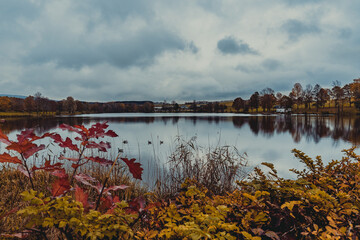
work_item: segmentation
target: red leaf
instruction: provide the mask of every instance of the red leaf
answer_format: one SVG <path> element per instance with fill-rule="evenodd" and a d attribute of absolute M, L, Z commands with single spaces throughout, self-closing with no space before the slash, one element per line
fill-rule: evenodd
<path fill-rule="evenodd" d="M 114 203 L 112 197 L 108 195 L 108 196 L 105 197 L 107 198 L 101 198 L 100 211 L 102 211 L 110 209 L 113 205 Z"/>
<path fill-rule="evenodd" d="M 135 160 L 137 160 L 133 158 L 133 159 L 128 160 L 128 158 L 121 158 L 127 165 L 129 168 L 130 173 L 132 174 L 135 179 L 139 179 L 142 180 L 142 176 L 143 168 L 142 168 L 140 163 L 135 163 Z"/>
<path fill-rule="evenodd" d="M 32 176 L 32 172 L 31 171 L 29 175 L 29 172 L 21 165 L 19 165 L 17 169 L 17 170 L 23 174 L 27 177 L 30 178 L 28 177 Z"/>
<path fill-rule="evenodd" d="M 80 128 L 81 127 L 77 126 L 78 127 L 77 129 L 76 127 L 73 127 L 69 125 L 65 124 L 62 124 L 58 127 L 63 130 L 67 130 L 72 132 L 76 132 L 80 134 L 82 133 L 82 131 L 78 129 L 79 128 Z"/>
<path fill-rule="evenodd" d="M 21 133 L 17 135 L 18 143 L 20 143 L 20 144 L 25 141 L 31 141 L 31 142 L 39 139 L 44 138 L 42 137 L 47 135 L 44 135 L 40 137 L 35 135 L 34 133 L 34 129 L 28 129 L 21 132 Z"/>
<path fill-rule="evenodd" d="M 64 169 L 58 169 L 60 170 L 56 170 L 51 173 L 51 175 L 56 176 L 60 178 L 68 178 L 68 173 L 67 175 Z"/>
<path fill-rule="evenodd" d="M 6 134 L 4 134 L 0 129 L 0 142 L 2 142 L 8 145 L 12 143 L 11 142 L 8 138 Z"/>
<path fill-rule="evenodd" d="M 136 198 L 129 202 L 128 201 L 129 207 L 130 209 L 137 212 L 140 212 L 144 210 L 146 206 L 146 202 L 144 198 L 141 196 L 137 198 Z"/>
<path fill-rule="evenodd" d="M 61 195 L 68 191 L 70 188 L 70 184 L 67 178 L 57 178 L 52 185 L 52 189 L 51 191 L 53 196 L 56 197 Z"/>
<path fill-rule="evenodd" d="M 125 189 L 129 187 L 130 186 L 124 185 L 118 185 L 116 186 L 112 186 L 107 188 L 102 192 L 105 194 L 110 191 L 124 190 Z"/>
<path fill-rule="evenodd" d="M 105 134 L 106 136 L 113 137 L 118 137 L 118 136 L 114 131 L 110 130 L 108 130 Z"/>
<path fill-rule="evenodd" d="M 34 147 L 37 146 L 37 145 L 26 140 L 21 143 L 16 142 L 12 142 L 11 144 L 6 147 L 6 149 L 11 150 L 13 150 L 21 154 Z"/>
<path fill-rule="evenodd" d="M 20 164 L 23 162 L 16 157 L 13 157 L 8 154 L 8 153 L 4 153 L 0 155 L 0 163 L 11 163 Z"/>
<path fill-rule="evenodd" d="M 111 148 L 111 146 L 109 142 L 105 142 L 101 141 L 100 143 L 96 143 L 96 142 L 89 141 L 86 146 L 88 148 L 96 148 L 100 151 L 106 152 L 107 150 L 107 149 Z"/>
<path fill-rule="evenodd" d="M 79 149 L 77 145 L 72 143 L 71 139 L 67 137 L 65 141 L 64 142 L 59 134 L 55 134 L 50 136 L 55 142 L 59 144 L 60 147 L 69 148 L 71 150 L 75 151 L 79 151 Z"/>
<path fill-rule="evenodd" d="M 43 145 L 37 146 L 35 143 L 32 147 L 23 152 L 23 156 L 27 159 L 28 158 L 39 151 L 45 149 L 45 145 L 41 144 Z"/>
<path fill-rule="evenodd" d="M 75 162 L 78 162 L 79 159 L 77 158 L 69 158 L 62 156 L 61 156 L 57 159 L 62 160 L 67 160 Z"/>
<path fill-rule="evenodd" d="M 84 208 L 85 208 L 89 207 L 88 196 L 88 194 L 83 191 L 83 189 L 78 186 L 76 186 L 75 189 L 75 197 L 76 201 L 80 202 L 82 203 Z"/>
<path fill-rule="evenodd" d="M 89 128 L 89 137 L 91 138 L 95 138 L 104 137 L 105 135 L 105 133 L 104 128 L 105 130 L 108 126 L 107 121 L 106 121 L 102 123 L 97 123 L 93 125 Z"/>
<path fill-rule="evenodd" d="M 32 171 L 38 170 L 53 171 L 63 169 L 61 168 L 63 164 L 64 163 L 56 163 L 52 165 L 50 164 L 50 160 L 46 160 L 48 161 L 45 161 L 45 163 L 43 167 L 38 167 L 34 166 L 32 169 Z"/>
<path fill-rule="evenodd" d="M 79 164 L 74 164 L 76 163 L 71 164 L 71 167 L 75 169 L 76 169 L 81 166 L 85 165 L 87 162 L 86 162 Z"/>
<path fill-rule="evenodd" d="M 94 157 L 84 157 L 84 158 L 94 162 L 100 163 L 102 165 L 112 165 L 113 163 L 113 161 L 105 159 L 106 158 Z"/>
<path fill-rule="evenodd" d="M 89 182 L 98 183 L 98 181 L 94 178 L 88 175 L 81 173 L 78 174 L 73 177 L 78 181 L 88 186 L 90 186 L 94 188 L 97 188 L 91 183 Z"/>

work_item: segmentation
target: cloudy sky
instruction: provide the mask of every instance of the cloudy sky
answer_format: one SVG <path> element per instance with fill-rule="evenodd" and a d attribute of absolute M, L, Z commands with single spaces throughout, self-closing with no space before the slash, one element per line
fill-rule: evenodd
<path fill-rule="evenodd" d="M 360 76 L 360 36 L 359 19 L 360 1 L 356 0 L 339 1 L 331 0 L 198 0 L 171 1 L 167 0 L 81 0 L 0 0 L 0 93 L 26 95 L 34 95 L 35 91 L 53 99 L 62 99 L 72 95 L 75 99 L 90 101 L 136 100 L 168 101 L 233 99 L 239 96 L 247 98 L 255 91 L 260 91 L 267 86 L 287 94 L 295 82 L 299 82 L 303 85 L 317 83 L 326 88 L 335 80 L 345 84 Z"/>

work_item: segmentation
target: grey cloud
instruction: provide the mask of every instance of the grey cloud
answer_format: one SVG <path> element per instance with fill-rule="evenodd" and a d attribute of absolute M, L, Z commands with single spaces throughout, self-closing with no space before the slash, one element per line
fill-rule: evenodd
<path fill-rule="evenodd" d="M 347 39 L 351 37 L 353 33 L 351 29 L 347 28 L 343 28 L 339 30 L 339 37 L 343 39 Z"/>
<path fill-rule="evenodd" d="M 258 52 L 250 47 L 247 43 L 245 43 L 241 40 L 237 40 L 234 38 L 230 36 L 228 36 L 218 41 L 217 46 L 218 49 L 224 54 L 247 54 L 258 55 Z"/>
<path fill-rule="evenodd" d="M 286 3 L 292 6 L 297 5 L 310 4 L 319 3 L 323 1 L 324 0 L 285 0 Z"/>
<path fill-rule="evenodd" d="M 199 49 L 194 43 L 192 40 L 191 42 L 190 42 L 187 44 L 187 48 L 194 54 L 198 53 Z"/>
<path fill-rule="evenodd" d="M 290 41 L 296 41 L 301 37 L 308 34 L 313 34 L 320 33 L 321 31 L 319 27 L 315 24 L 307 24 L 295 19 L 290 19 L 283 24 L 281 28 L 288 34 L 288 37 Z"/>
<path fill-rule="evenodd" d="M 38 16 L 40 11 L 39 7 L 32 3 L 28 1 L 20 0 L 13 0 L 9 1 L 5 0 L 0 0 L 0 20 L 2 24 L 6 23 L 10 23 L 12 24 L 19 19 L 23 18 L 24 19 L 32 19 Z"/>
<path fill-rule="evenodd" d="M 242 65 L 240 64 L 236 66 L 235 69 L 248 74 L 253 73 L 261 73 L 262 71 L 262 69 L 258 67 L 250 66 Z"/>
<path fill-rule="evenodd" d="M 87 1 L 76 1 L 75 7 L 77 11 L 89 15 L 93 14 L 100 13 L 102 19 L 107 21 L 111 21 L 117 18 L 124 19 L 130 16 L 134 16 L 148 19 L 154 15 L 153 6 L 152 1 L 142 0 L 131 1 L 125 0 L 108 0 L 104 1 L 92 0 Z"/>
<path fill-rule="evenodd" d="M 71 39 L 67 41 L 52 39 L 46 39 L 30 52 L 25 61 L 27 64 L 40 63 L 55 62 L 58 66 L 68 68 L 80 68 L 84 66 L 90 66 L 103 63 L 107 63 L 120 68 L 125 68 L 133 66 L 145 67 L 153 63 L 156 57 L 165 51 L 184 50 L 186 45 L 184 41 L 176 35 L 168 31 L 160 29 L 146 30 L 140 32 L 121 41 L 111 41 L 105 40 L 97 45 L 89 42 L 84 38 L 79 41 Z"/>
<path fill-rule="evenodd" d="M 266 60 L 262 61 L 260 65 L 255 65 L 257 66 L 251 65 L 246 65 L 240 64 L 235 67 L 235 69 L 248 74 L 259 73 L 263 73 L 266 71 L 273 71 L 278 70 L 281 65 L 281 62 L 275 59 L 264 59 Z"/>
<path fill-rule="evenodd" d="M 262 62 L 262 66 L 267 70 L 272 71 L 276 70 L 280 67 L 281 63 L 277 60 L 273 59 L 267 59 Z"/>

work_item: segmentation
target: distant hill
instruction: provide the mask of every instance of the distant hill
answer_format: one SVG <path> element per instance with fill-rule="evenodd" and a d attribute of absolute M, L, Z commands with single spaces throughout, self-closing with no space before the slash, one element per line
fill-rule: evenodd
<path fill-rule="evenodd" d="M 0 97 L 4 97 L 4 96 L 8 97 L 12 97 L 17 98 L 24 99 L 28 96 L 17 95 L 5 94 L 0 94 Z"/>

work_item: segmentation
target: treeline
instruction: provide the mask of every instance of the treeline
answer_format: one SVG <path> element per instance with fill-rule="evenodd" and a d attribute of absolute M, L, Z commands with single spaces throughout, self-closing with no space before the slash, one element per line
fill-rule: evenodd
<path fill-rule="evenodd" d="M 59 114 L 66 113 L 70 114 L 81 113 L 109 113 L 132 112 L 154 112 L 154 105 L 151 101 L 117 102 L 108 102 L 104 103 L 96 102 L 87 102 L 76 100 L 70 96 L 60 101 L 51 100 L 45 97 L 40 93 L 37 93 L 33 96 L 29 96 L 24 99 L 12 97 L 0 97 L 0 112 L 24 112 L 41 114 L 44 113 L 52 113 Z"/>
<path fill-rule="evenodd" d="M 275 106 L 290 110 L 299 110 L 300 105 L 306 110 L 315 107 L 317 111 L 321 108 L 330 107 L 330 103 L 333 102 L 336 108 L 338 113 L 342 113 L 345 105 L 349 104 L 349 108 L 354 104 L 356 108 L 360 108 L 360 78 L 358 79 L 354 79 L 352 83 L 346 84 L 343 87 L 339 81 L 334 81 L 331 88 L 322 88 L 318 83 L 314 86 L 308 84 L 305 88 L 299 83 L 295 83 L 289 95 L 285 95 L 279 92 L 275 94 L 274 90 L 270 88 L 263 89 L 260 93 L 256 92 L 251 95 L 250 99 L 245 100 L 240 97 L 234 99 L 232 106 L 236 111 L 248 112 L 251 110 L 258 111 L 261 106 L 262 111 L 272 111 Z"/>

